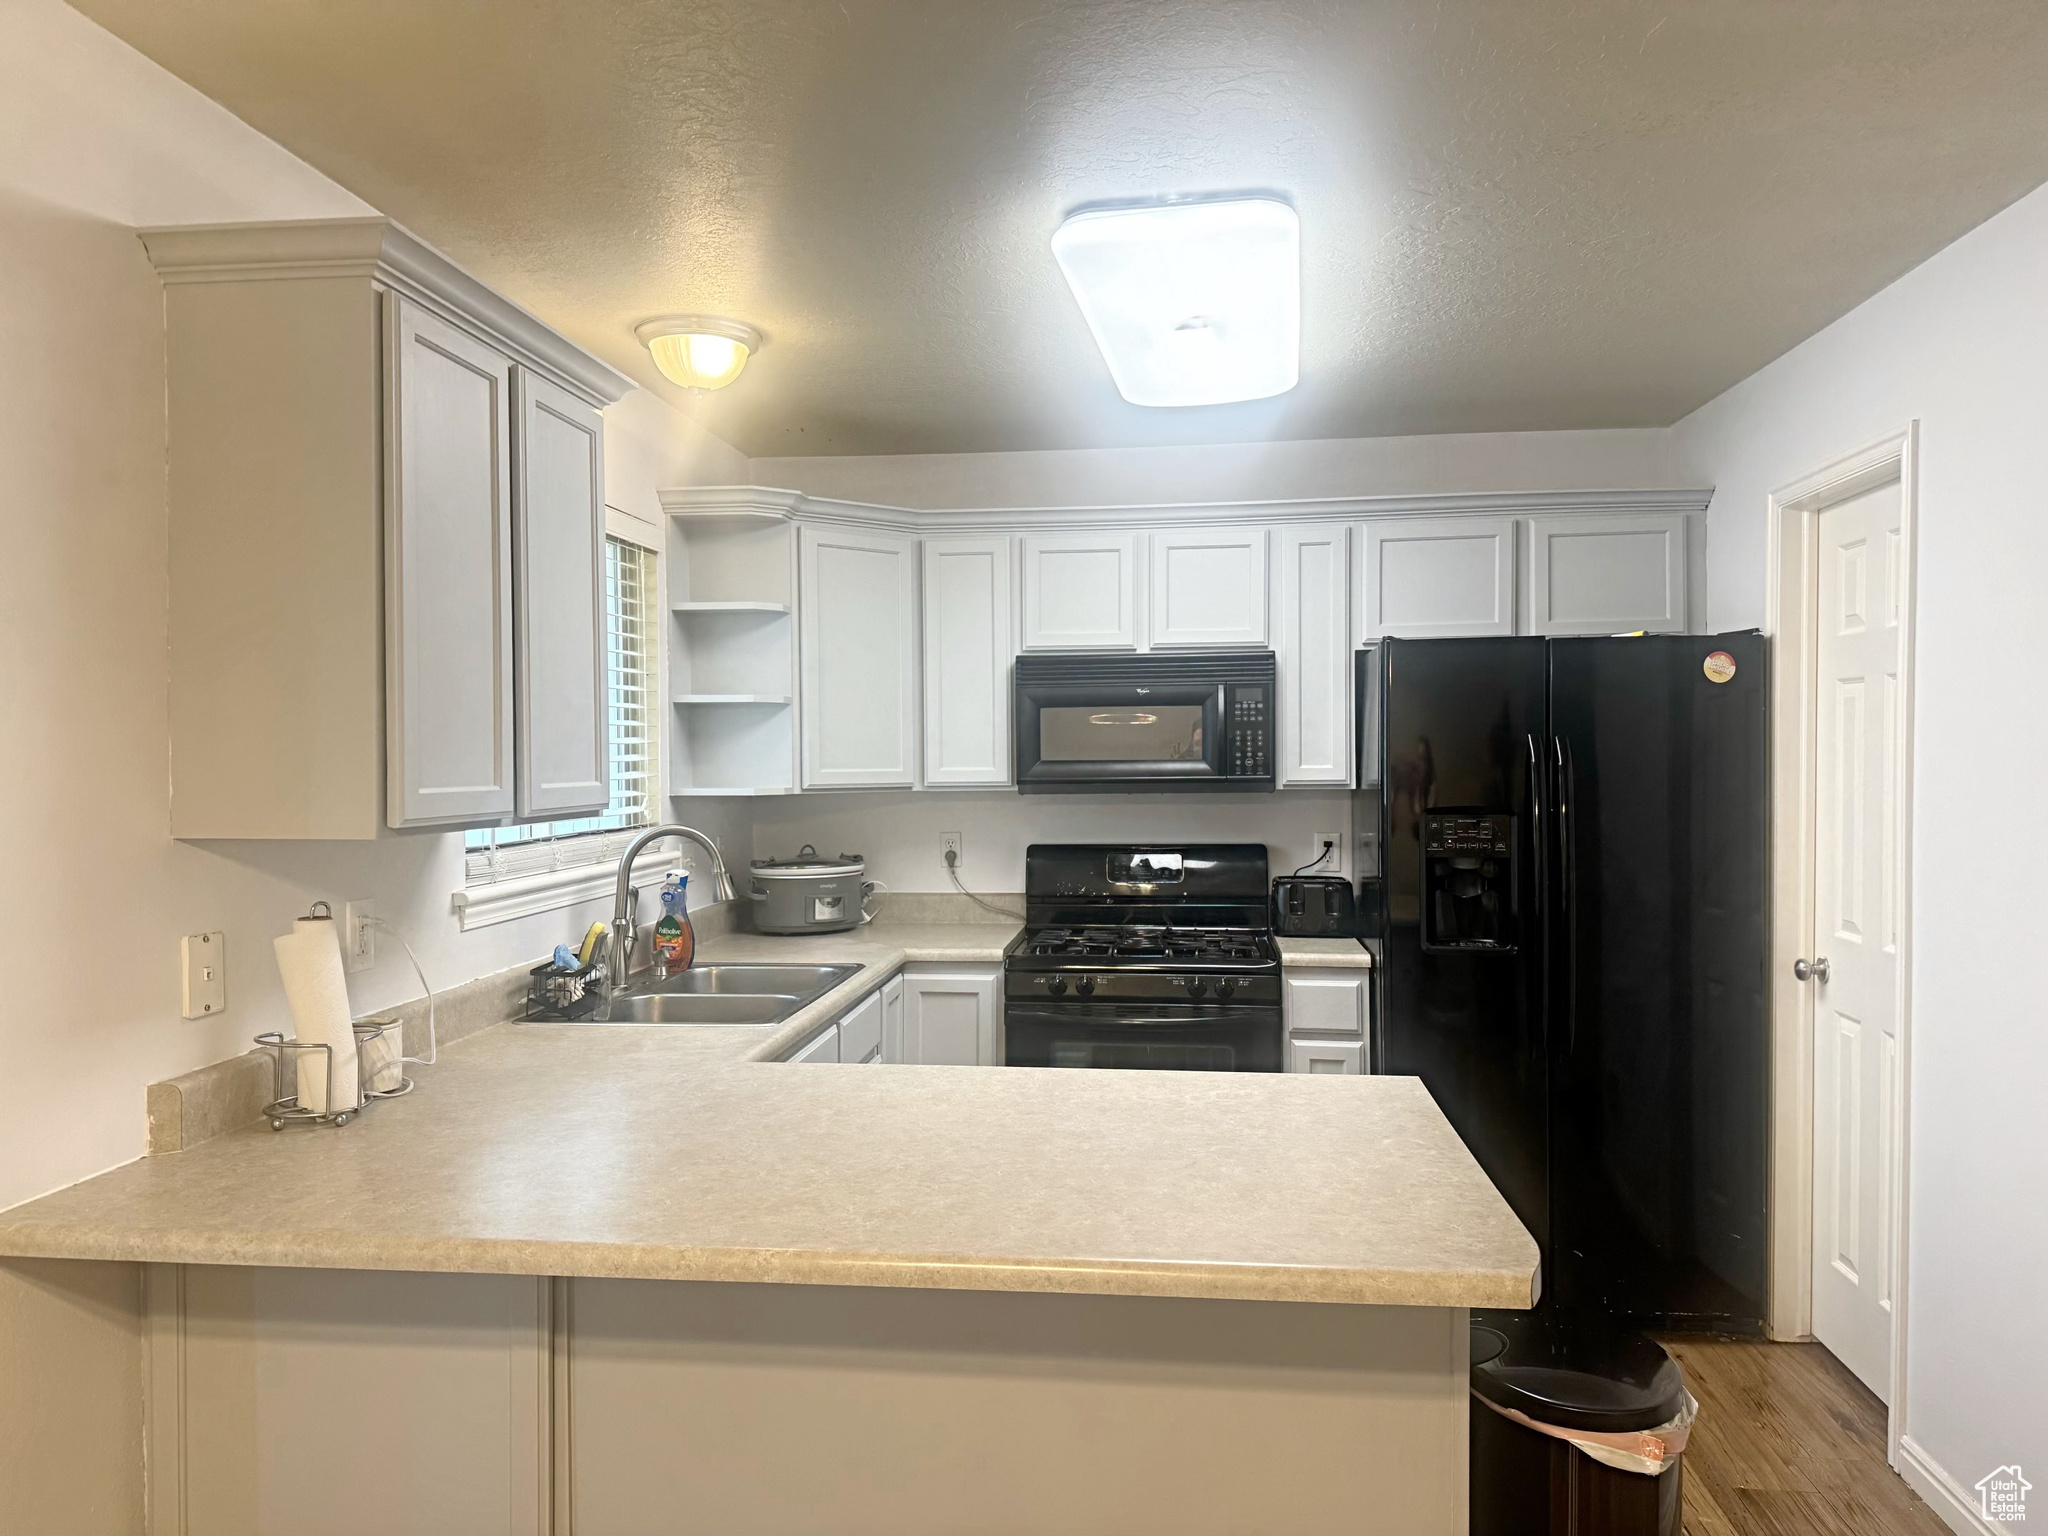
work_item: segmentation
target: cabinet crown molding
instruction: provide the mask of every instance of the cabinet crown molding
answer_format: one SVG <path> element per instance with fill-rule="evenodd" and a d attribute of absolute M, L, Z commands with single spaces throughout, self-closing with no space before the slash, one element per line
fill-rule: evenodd
<path fill-rule="evenodd" d="M 439 251 L 389 218 L 374 217 L 159 227 L 137 231 L 153 266 L 165 284 L 359 277 L 390 287 L 433 309 L 457 324 L 482 327 L 518 360 L 598 407 L 614 403 L 639 386 L 629 377 L 585 351 L 532 314 L 475 278 Z"/>
<path fill-rule="evenodd" d="M 754 517 L 878 528 L 925 534 L 983 532 L 1044 532 L 1067 528 L 1143 530 L 1206 524 L 1300 524 L 1428 515 L 1542 515 L 1704 512 L 1712 497 L 1712 488 L 1467 493 L 1043 508 L 915 509 L 812 496 L 793 489 L 738 485 L 664 489 L 658 493 L 663 509 L 676 519 Z"/>

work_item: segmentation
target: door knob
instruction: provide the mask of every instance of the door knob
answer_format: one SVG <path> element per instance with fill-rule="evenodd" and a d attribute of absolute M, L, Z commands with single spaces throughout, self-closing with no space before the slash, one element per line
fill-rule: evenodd
<path fill-rule="evenodd" d="M 1829 962 L 1825 957 L 1819 957 L 1810 962 L 1803 958 L 1795 961 L 1793 968 L 1796 979 L 1801 982 L 1816 980 L 1823 984 L 1828 983 L 1830 971 Z"/>

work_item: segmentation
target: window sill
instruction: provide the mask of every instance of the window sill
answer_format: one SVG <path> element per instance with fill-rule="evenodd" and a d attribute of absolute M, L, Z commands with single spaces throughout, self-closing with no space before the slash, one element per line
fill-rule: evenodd
<path fill-rule="evenodd" d="M 467 887 L 454 893 L 452 899 L 461 931 L 465 932 L 609 896 L 615 890 L 617 863 L 602 862 L 505 879 L 493 883 Z M 673 869 L 686 867 L 675 850 L 647 854 L 635 862 L 631 882 L 636 889 L 658 883 Z"/>

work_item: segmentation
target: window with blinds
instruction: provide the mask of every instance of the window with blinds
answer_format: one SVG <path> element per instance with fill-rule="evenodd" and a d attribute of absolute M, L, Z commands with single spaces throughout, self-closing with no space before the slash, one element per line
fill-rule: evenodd
<path fill-rule="evenodd" d="M 656 557 L 652 550 L 615 538 L 607 538 L 604 585 L 607 668 L 607 719 L 611 791 L 610 805 L 600 815 L 515 826 L 472 829 L 466 833 L 466 884 L 473 886 L 558 869 L 616 861 L 638 828 L 654 823 L 660 784 L 659 614 Z"/>

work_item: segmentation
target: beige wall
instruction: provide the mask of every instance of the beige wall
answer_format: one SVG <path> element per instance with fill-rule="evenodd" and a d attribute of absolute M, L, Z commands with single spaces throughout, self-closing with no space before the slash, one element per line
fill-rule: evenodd
<path fill-rule="evenodd" d="M 367 210 L 356 198 L 55 0 L 0 0 L 0 386 L 0 720 L 0 838 L 11 864 L 0 890 L 0 929 L 13 937 L 17 959 L 0 994 L 0 1208 L 141 1155 L 145 1084 L 246 1049 L 249 1035 L 286 1021 L 269 941 L 314 899 L 372 898 L 413 945 L 434 985 L 451 985 L 539 955 L 592 920 L 596 904 L 461 934 L 448 900 L 462 882 L 459 834 L 396 835 L 371 844 L 172 843 L 167 834 L 165 392 L 162 290 L 131 229 L 150 224 L 356 215 Z M 744 478 L 744 459 L 651 397 L 634 395 L 607 417 L 614 500 L 650 512 L 657 484 Z M 226 931 L 229 1011 L 206 1023 L 180 1020 L 179 936 L 215 928 Z M 364 1011 L 419 994 L 402 951 L 385 941 L 374 969 L 350 977 L 352 1001 Z M 743 852 L 750 836 L 744 806 L 705 805 L 705 820 Z"/>

